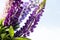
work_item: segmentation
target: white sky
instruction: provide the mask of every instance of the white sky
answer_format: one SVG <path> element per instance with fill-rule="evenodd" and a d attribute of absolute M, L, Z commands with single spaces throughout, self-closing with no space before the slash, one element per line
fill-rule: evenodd
<path fill-rule="evenodd" d="M 43 15 L 40 20 L 39 25 L 38 23 L 37 28 L 35 28 L 34 32 L 30 34 L 29 38 L 31 38 L 33 40 L 60 40 L 60 7 L 59 9 L 60 5 L 60 1 L 58 0 L 47 0 L 45 11 L 43 14 Z M 3 14 L 2 16 L 3 12 L 6 0 L 2 1 L 4 0 L 0 0 L 0 18 L 4 17 L 3 16 Z"/>

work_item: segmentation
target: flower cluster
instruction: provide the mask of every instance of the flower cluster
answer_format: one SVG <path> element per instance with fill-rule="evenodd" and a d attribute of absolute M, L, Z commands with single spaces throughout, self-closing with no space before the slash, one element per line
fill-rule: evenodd
<path fill-rule="evenodd" d="M 14 37 L 22 37 L 20 36 L 24 37 L 29 36 L 30 32 L 33 32 L 34 31 L 34 27 L 35 29 L 37 24 L 38 24 L 39 20 L 42 15 L 42 14 L 44 11 L 45 6 L 46 2 L 46 0 L 44 0 L 40 3 L 38 3 L 38 6 L 34 1 L 30 0 L 30 2 L 24 2 L 20 0 L 13 0 L 11 6 L 11 7 L 8 11 L 8 15 L 6 17 L 4 21 L 4 26 L 8 26 L 6 27 L 12 26 L 14 28 L 22 22 L 24 22 L 21 20 L 24 20 L 28 14 L 30 14 L 29 19 L 28 19 L 23 27 L 18 27 L 21 28 L 14 33 Z M 32 11 L 31 15 L 29 12 L 31 12 Z M 34 9 L 32 12 L 33 7 Z M 16 27 L 16 29 L 17 29 L 17 28 Z"/>
<path fill-rule="evenodd" d="M 11 26 L 9 25 L 16 26 L 18 23 L 18 19 L 23 8 L 24 7 L 19 6 L 23 3 L 21 0 L 13 0 L 11 8 L 8 10 L 8 14 L 4 22 L 5 27 L 6 26 Z"/>

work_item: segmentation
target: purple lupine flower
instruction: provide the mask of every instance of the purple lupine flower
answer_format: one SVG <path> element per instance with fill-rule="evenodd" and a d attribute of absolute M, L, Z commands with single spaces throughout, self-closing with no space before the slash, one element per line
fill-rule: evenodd
<path fill-rule="evenodd" d="M 15 26 L 18 24 L 19 24 L 18 19 L 22 10 L 22 8 L 18 9 L 18 10 L 16 14 L 14 14 L 14 16 L 10 18 L 10 25 Z M 14 21 L 13 22 L 13 20 L 14 20 Z"/>
<path fill-rule="evenodd" d="M 24 3 L 20 1 L 22 0 L 13 0 L 12 4 L 11 9 L 8 10 L 8 14 L 4 22 L 5 27 L 6 26 L 11 26 L 9 25 L 15 26 L 17 24 L 18 20 L 18 19 L 23 8 L 23 7 L 20 6 L 20 4 Z"/>
<path fill-rule="evenodd" d="M 21 36 L 26 31 L 25 29 L 27 28 L 28 29 L 27 27 L 29 25 L 30 21 L 29 20 L 31 20 L 31 18 L 29 18 L 29 20 L 27 20 L 27 22 L 25 23 L 25 26 L 23 26 L 24 27 L 19 30 L 20 30 L 15 33 L 15 36 Z M 33 11 L 33 14 L 31 16 L 35 14 L 36 13 L 37 8 Z M 33 18 L 32 18 L 33 19 Z M 25 30 L 25 31 L 24 30 Z"/>
<path fill-rule="evenodd" d="M 43 8 L 40 12 L 41 13 L 36 14 L 36 11 L 33 11 L 34 13 L 33 12 L 29 18 L 29 20 L 26 20 L 28 21 L 24 24 L 26 25 L 22 27 L 24 28 L 22 28 L 14 34 L 16 35 L 14 36 L 25 36 L 23 37 L 29 36 L 30 32 L 33 32 L 33 29 L 37 26 L 35 25 L 39 23 L 36 23 L 40 20 L 39 19 L 43 12 Z M 18 34 L 17 35 L 17 33 L 18 33 Z"/>
<path fill-rule="evenodd" d="M 15 33 L 15 37 L 20 36 L 25 36 L 23 37 L 29 36 L 30 32 L 33 32 L 33 29 L 36 28 L 36 23 L 37 25 L 40 18 L 42 15 L 42 13 L 45 11 L 43 10 L 45 6 L 44 2 L 45 4 L 46 0 L 45 0 L 41 3 L 43 3 L 42 6 L 43 7 L 38 7 L 34 10 L 29 18 L 30 19 L 26 21 L 25 26 L 23 26 L 20 30 Z M 38 12 L 35 11 L 39 10 L 38 11 Z M 39 6 L 41 6 L 40 4 Z"/>
<path fill-rule="evenodd" d="M 23 11 L 21 13 L 21 17 L 20 15 L 19 22 L 21 23 L 23 19 L 27 16 L 28 13 L 29 15 L 29 11 L 30 11 L 32 10 L 28 7 L 29 3 L 27 2 L 25 2 L 21 5 L 23 5 Z"/>
<path fill-rule="evenodd" d="M 33 6 L 34 9 L 36 6 L 34 6 L 35 4 L 30 4 L 28 2 L 26 2 L 23 5 L 24 6 L 24 9 L 21 16 L 21 18 L 19 20 L 20 21 L 20 24 L 24 18 L 25 19 L 25 17 L 28 15 L 32 8 L 31 8 Z M 33 5 L 31 6 L 31 5 Z M 29 6 L 28 6 L 29 5 Z"/>

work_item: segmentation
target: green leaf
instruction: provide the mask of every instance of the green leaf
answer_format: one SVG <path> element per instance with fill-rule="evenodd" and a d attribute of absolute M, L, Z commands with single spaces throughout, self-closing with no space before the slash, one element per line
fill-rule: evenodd
<path fill-rule="evenodd" d="M 11 37 L 11 39 L 14 35 L 14 31 L 12 26 L 11 25 L 9 29 L 9 33 Z"/>
<path fill-rule="evenodd" d="M 0 27 L 3 23 L 4 19 L 0 19 Z"/>
<path fill-rule="evenodd" d="M 3 33 L 5 33 L 5 28 L 3 27 L 4 28 L 0 27 L 0 34 Z"/>
<path fill-rule="evenodd" d="M 31 40 L 31 39 L 23 37 L 17 37 L 13 40 Z"/>
<path fill-rule="evenodd" d="M 0 29 L 1 31 L 1 27 L 0 25 Z"/>
<path fill-rule="evenodd" d="M 1 33 L 1 37 L 2 39 L 5 38 L 6 34 L 7 33 L 3 33 L 2 35 Z"/>

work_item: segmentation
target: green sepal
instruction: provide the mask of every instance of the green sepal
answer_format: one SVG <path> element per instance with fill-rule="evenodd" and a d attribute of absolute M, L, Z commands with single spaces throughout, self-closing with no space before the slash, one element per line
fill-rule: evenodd
<path fill-rule="evenodd" d="M 46 1 L 47 0 L 43 0 L 40 5 L 41 9 L 45 7 Z"/>

